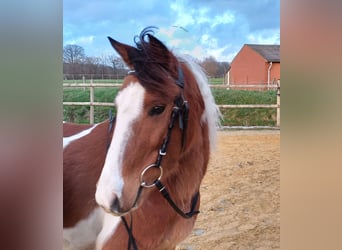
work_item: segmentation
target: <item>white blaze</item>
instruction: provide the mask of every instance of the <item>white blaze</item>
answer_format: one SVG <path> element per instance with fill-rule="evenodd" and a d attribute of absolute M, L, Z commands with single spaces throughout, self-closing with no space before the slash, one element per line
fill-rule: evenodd
<path fill-rule="evenodd" d="M 121 197 L 122 191 L 124 184 L 122 176 L 122 160 L 126 145 L 128 140 L 132 134 L 132 126 L 135 120 L 138 118 L 142 111 L 145 93 L 145 89 L 138 83 L 131 83 L 131 84 L 118 93 L 116 100 L 117 112 L 115 130 L 110 147 L 109 148 L 101 175 L 97 184 L 97 188 L 95 197 L 98 204 L 109 210 L 115 196 L 119 198 Z"/>

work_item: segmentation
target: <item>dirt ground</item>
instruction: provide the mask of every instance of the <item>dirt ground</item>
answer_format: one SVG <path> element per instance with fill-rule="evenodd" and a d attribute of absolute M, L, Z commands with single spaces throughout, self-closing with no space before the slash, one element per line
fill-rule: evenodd
<path fill-rule="evenodd" d="M 212 154 L 208 170 L 201 187 L 201 202 L 200 213 L 198 217 L 192 234 L 182 243 L 178 246 L 176 250 L 199 250 L 256 249 L 260 250 L 273 249 L 280 249 L 280 130 L 263 130 L 259 131 L 218 131 L 218 146 L 216 151 Z"/>

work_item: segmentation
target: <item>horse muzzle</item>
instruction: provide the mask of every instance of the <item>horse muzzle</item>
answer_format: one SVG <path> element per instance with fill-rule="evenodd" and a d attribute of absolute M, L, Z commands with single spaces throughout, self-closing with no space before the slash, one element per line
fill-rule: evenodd
<path fill-rule="evenodd" d="M 123 216 L 131 212 L 137 208 L 137 201 L 133 202 L 135 203 L 127 209 L 128 208 L 123 208 L 120 203 L 120 200 L 116 197 L 113 201 L 110 207 L 110 211 L 106 211 L 116 216 Z"/>

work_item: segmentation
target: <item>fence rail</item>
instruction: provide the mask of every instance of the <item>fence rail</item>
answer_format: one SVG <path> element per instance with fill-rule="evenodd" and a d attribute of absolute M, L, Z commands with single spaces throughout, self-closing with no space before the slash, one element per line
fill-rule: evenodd
<path fill-rule="evenodd" d="M 108 106 L 112 107 L 116 105 L 114 103 L 98 102 L 94 102 L 94 88 L 99 87 L 121 87 L 123 84 L 107 83 L 93 83 L 92 79 L 90 83 L 63 83 L 63 88 L 65 87 L 82 88 L 86 88 L 84 87 L 90 88 L 90 102 L 63 102 L 63 105 L 68 106 L 90 106 L 90 124 L 94 124 L 94 106 Z M 218 107 L 223 109 L 228 108 L 277 108 L 277 115 L 276 126 L 280 128 L 280 80 L 277 85 L 210 85 L 211 88 L 223 88 L 227 89 L 236 88 L 260 88 L 277 89 L 277 104 L 243 104 L 239 105 L 227 104 L 217 105 Z"/>
<path fill-rule="evenodd" d="M 221 84 L 217 85 L 210 85 L 211 88 L 218 88 L 233 89 L 237 89 L 235 88 L 242 89 L 277 89 L 279 85 L 275 84 L 270 85 L 264 84 L 255 84 L 251 85 L 239 84 L 234 84 L 226 85 Z"/>
<path fill-rule="evenodd" d="M 75 87 L 73 88 L 82 87 L 88 87 L 92 88 L 99 87 L 121 87 L 122 85 L 123 84 L 109 83 L 63 83 L 63 87 Z"/>

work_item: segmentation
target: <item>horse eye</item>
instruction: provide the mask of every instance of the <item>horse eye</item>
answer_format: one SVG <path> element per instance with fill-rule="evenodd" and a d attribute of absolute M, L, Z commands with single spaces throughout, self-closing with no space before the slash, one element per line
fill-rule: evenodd
<path fill-rule="evenodd" d="M 161 105 L 157 105 L 157 106 L 152 107 L 150 111 L 149 110 L 149 115 L 152 116 L 161 114 L 165 110 L 165 106 Z"/>

